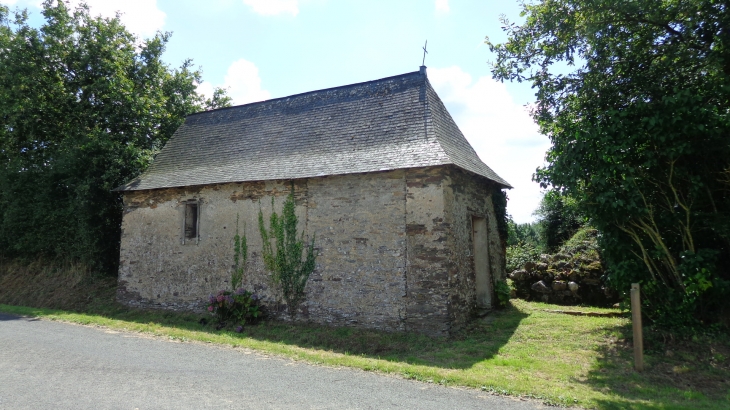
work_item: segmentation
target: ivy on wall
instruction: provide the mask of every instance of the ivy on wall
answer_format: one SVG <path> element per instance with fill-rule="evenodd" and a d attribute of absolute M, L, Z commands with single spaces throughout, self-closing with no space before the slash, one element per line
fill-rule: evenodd
<path fill-rule="evenodd" d="M 508 224 L 509 218 L 507 212 L 507 193 L 498 187 L 494 187 L 492 195 L 492 198 L 499 236 L 503 244 L 506 244 L 508 237 Z"/>

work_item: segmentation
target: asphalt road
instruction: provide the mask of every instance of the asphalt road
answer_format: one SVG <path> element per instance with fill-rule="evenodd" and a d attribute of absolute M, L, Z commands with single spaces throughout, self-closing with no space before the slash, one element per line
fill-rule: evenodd
<path fill-rule="evenodd" d="M 206 408 L 277 409 L 533 409 L 544 407 L 536 402 L 491 396 L 477 390 L 451 388 L 349 369 L 315 366 L 249 351 L 196 343 L 177 343 L 136 334 L 0 314 L 0 409 L 202 409 Z"/>

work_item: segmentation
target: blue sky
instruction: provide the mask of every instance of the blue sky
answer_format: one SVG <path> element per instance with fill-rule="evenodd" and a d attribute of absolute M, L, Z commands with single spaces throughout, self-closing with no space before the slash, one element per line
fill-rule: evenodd
<path fill-rule="evenodd" d="M 164 59 L 175 67 L 188 57 L 202 68 L 204 81 L 199 88 L 209 94 L 214 86 L 227 87 L 236 104 L 286 96 L 313 90 L 361 82 L 418 70 L 423 57 L 422 45 L 428 40 L 427 66 L 429 79 L 462 131 L 485 163 L 514 186 L 509 192 L 508 211 L 518 223 L 531 221 L 540 198 L 539 186 L 531 181 L 531 175 L 542 162 L 550 141 L 539 134 L 524 106 L 532 102 L 534 93 L 528 84 L 501 84 L 491 79 L 489 60 L 493 59 L 484 43 L 485 35 L 494 41 L 504 40 L 505 36 L 500 27 L 499 16 L 503 14 L 513 21 L 520 21 L 518 0 L 206 0 L 87 0 L 93 15 L 112 16 L 117 11 L 123 12 L 122 21 L 141 38 L 149 37 L 159 30 L 173 32 Z M 37 22 L 40 0 L 0 0 L 4 4 L 28 9 Z"/>

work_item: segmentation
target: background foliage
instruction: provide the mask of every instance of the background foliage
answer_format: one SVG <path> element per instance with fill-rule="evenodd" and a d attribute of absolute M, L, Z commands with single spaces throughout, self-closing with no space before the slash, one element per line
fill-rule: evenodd
<path fill-rule="evenodd" d="M 583 227 L 587 226 L 587 220 L 583 215 L 574 199 L 566 195 L 553 191 L 548 191 L 544 195 L 535 214 L 537 221 L 529 223 L 517 224 L 509 218 L 508 222 L 507 259 L 507 273 L 522 267 L 528 261 L 536 262 L 541 254 L 552 253 L 556 252 Z"/>
<path fill-rule="evenodd" d="M 717 320 L 730 295 L 730 85 L 730 14 L 726 0 L 639 0 L 625 3 L 605 0 L 546 0 L 523 6 L 524 24 L 502 21 L 509 38 L 505 44 L 488 44 L 497 57 L 492 74 L 499 80 L 528 81 L 535 85 L 537 101 L 534 115 L 543 133 L 549 136 L 553 145 L 547 153 L 548 165 L 537 172 L 536 180 L 543 186 L 576 199 L 578 207 L 601 232 L 601 243 L 614 288 L 627 292 L 630 282 L 644 282 L 646 313 L 657 323 L 672 326 L 694 326 Z"/>
<path fill-rule="evenodd" d="M 542 247 L 547 251 L 554 252 L 566 241 L 572 237 L 587 221 L 580 211 L 577 201 L 571 197 L 566 195 L 562 195 L 556 191 L 547 191 L 543 197 L 538 208 L 535 213 L 538 218 L 537 230 L 540 238 Z"/>
<path fill-rule="evenodd" d="M 111 190 L 140 174 L 188 113 L 227 105 L 231 102 L 223 90 L 217 90 L 213 98 L 206 101 L 195 92 L 202 75 L 188 60 L 174 70 L 160 60 L 170 33 L 159 33 L 153 38 L 140 40 L 125 29 L 118 19 L 93 18 L 84 6 L 71 11 L 65 3 L 47 0 L 43 4 L 44 23 L 38 28 L 30 27 L 26 11 L 11 13 L 6 6 L 0 5 L 0 253 L 15 258 L 31 258 L 40 255 L 75 260 L 113 274 L 116 270 L 120 232 L 121 212 L 121 196 Z"/>

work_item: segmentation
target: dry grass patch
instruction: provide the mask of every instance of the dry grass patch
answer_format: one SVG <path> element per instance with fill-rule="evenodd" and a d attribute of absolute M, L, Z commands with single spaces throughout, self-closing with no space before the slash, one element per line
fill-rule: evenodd
<path fill-rule="evenodd" d="M 32 307 L 49 308 L 76 311 L 84 311 L 99 305 L 107 305 L 114 302 L 116 290 L 116 278 L 103 275 L 96 272 L 79 263 L 60 263 L 39 258 L 33 261 L 25 262 L 4 259 L 0 257 L 0 303 L 11 305 L 20 305 Z"/>

